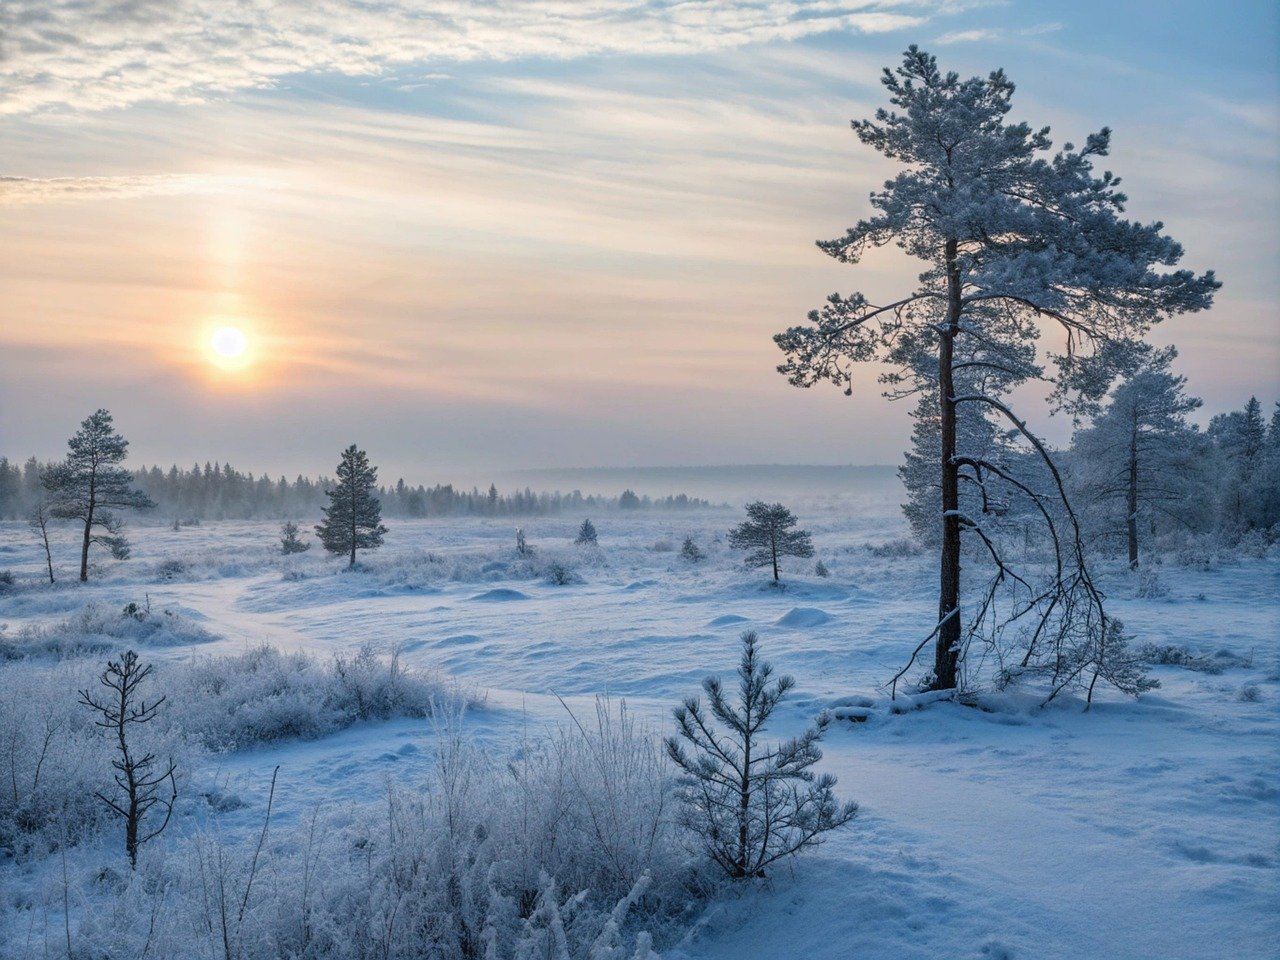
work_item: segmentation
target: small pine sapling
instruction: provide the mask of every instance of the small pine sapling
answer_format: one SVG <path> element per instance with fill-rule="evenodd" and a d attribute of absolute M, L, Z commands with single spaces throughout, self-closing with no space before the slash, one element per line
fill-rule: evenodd
<path fill-rule="evenodd" d="M 527 542 L 523 528 L 517 528 L 516 533 L 516 551 L 519 556 L 529 556 L 533 554 L 534 550 Z"/>
<path fill-rule="evenodd" d="M 718 678 L 709 676 L 703 683 L 711 714 L 730 730 L 721 737 L 697 698 L 689 698 L 674 711 L 679 735 L 665 738 L 668 756 L 684 774 L 680 792 L 684 822 L 700 840 L 704 853 L 732 879 L 763 876 L 768 866 L 821 842 L 821 835 L 853 820 L 858 804 L 838 801 L 833 794 L 835 778 L 828 774 L 816 775 L 812 768 L 823 756 L 817 746 L 830 722 L 825 712 L 799 737 L 767 747 L 758 739 L 774 709 L 795 684 L 790 676 L 778 677 L 771 685 L 772 667 L 759 659 L 755 631 L 742 634 L 743 651 L 737 672 L 739 679 L 738 702 L 731 705 Z"/>
<path fill-rule="evenodd" d="M 590 519 L 584 519 L 584 520 L 573 543 L 580 545 L 596 545 L 598 541 L 596 529 Z"/>
<path fill-rule="evenodd" d="M 827 578 L 830 576 L 830 572 L 822 560 L 820 560 L 816 563 L 814 571 L 815 575 L 821 578 Z"/>
<path fill-rule="evenodd" d="M 100 716 L 94 723 L 115 733 L 118 757 L 112 760 L 118 794 L 113 798 L 100 793 L 94 795 L 126 822 L 125 848 L 132 867 L 136 867 L 139 848 L 162 832 L 169 822 L 177 796 L 175 763 L 170 758 L 161 768 L 152 752 L 139 753 L 130 742 L 130 729 L 150 722 L 156 718 L 158 709 L 165 701 L 164 695 L 150 704 L 139 696 L 138 687 L 152 674 L 153 666 L 141 665 L 135 652 L 130 649 L 117 661 L 109 661 L 99 681 L 109 692 L 102 700 L 96 699 L 86 690 L 79 690 L 80 702 Z M 155 829 L 146 829 L 151 810 L 158 806 L 163 812 L 163 819 Z"/>
<path fill-rule="evenodd" d="M 303 541 L 299 536 L 300 531 L 296 522 L 288 521 L 281 526 L 280 539 L 281 551 L 285 556 L 304 552 L 310 549 L 311 545 L 310 541 Z"/>
<path fill-rule="evenodd" d="M 702 561 L 706 555 L 697 545 L 692 536 L 685 536 L 680 552 L 680 557 L 684 560 L 695 563 Z"/>

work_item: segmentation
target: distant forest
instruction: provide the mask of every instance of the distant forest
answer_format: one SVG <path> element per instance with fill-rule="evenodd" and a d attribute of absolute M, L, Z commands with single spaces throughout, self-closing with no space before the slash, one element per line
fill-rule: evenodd
<path fill-rule="evenodd" d="M 186 469 L 151 467 L 133 471 L 135 482 L 158 505 L 149 515 L 179 522 L 228 519 L 282 519 L 312 516 L 327 502 L 324 492 L 336 483 L 328 477 L 286 479 L 240 472 L 228 464 L 207 463 Z M 403 479 L 379 489 L 384 516 L 411 518 L 467 515 L 501 517 L 539 516 L 587 510 L 667 509 L 710 508 L 710 501 L 681 494 L 651 499 L 627 489 L 617 496 L 585 495 L 577 491 L 547 493 L 526 489 L 503 492 L 493 485 L 486 489 L 456 489 L 453 485 L 409 486 Z M 24 519 L 41 497 L 40 475 L 49 465 L 30 458 L 21 464 L 0 456 L 0 519 Z"/>

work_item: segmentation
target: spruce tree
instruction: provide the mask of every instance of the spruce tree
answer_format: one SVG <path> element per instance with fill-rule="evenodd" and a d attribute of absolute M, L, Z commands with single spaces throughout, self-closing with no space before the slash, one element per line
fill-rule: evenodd
<path fill-rule="evenodd" d="M 968 79 L 940 71 L 934 57 L 912 45 L 896 71 L 885 69 L 882 79 L 892 106 L 852 125 L 856 136 L 902 169 L 870 198 L 875 214 L 819 248 L 842 263 L 858 264 L 870 249 L 893 244 L 925 264 L 916 287 L 877 304 L 863 294 L 833 295 L 809 320 L 774 337 L 787 359 L 779 368 L 799 388 L 827 380 L 853 394 L 853 369 L 861 362 L 884 361 L 890 396 L 933 393 L 938 410 L 939 598 L 932 671 L 924 680 L 930 689 L 955 689 L 962 683 L 961 656 L 976 637 L 980 650 L 1018 638 L 1032 654 L 1030 663 L 1053 673 L 1054 694 L 1100 660 L 1113 632 L 1084 560 L 1076 522 L 1048 450 L 1010 403 L 1010 393 L 1029 380 L 1047 381 L 1055 402 L 1078 410 L 1101 399 L 1116 376 L 1130 369 L 1134 344 L 1166 315 L 1207 309 L 1219 284 L 1213 275 L 1173 269 L 1184 253 L 1159 222 L 1143 224 L 1121 218 L 1127 200 L 1110 171 L 1096 175 L 1093 163 L 1110 152 L 1110 129 L 1089 135 L 1080 149 L 1068 143 L 1054 153 L 1048 129 L 1007 121 L 1015 86 L 1001 70 Z M 962 484 L 981 489 L 995 478 L 1020 490 L 1040 517 L 1060 559 L 1041 584 L 1014 570 L 996 537 L 961 505 Z M 1043 462 L 1053 484 L 1046 492 L 961 442 L 959 424 L 964 406 L 977 406 L 1015 431 L 1024 450 Z M 989 555 L 988 578 L 967 618 L 962 606 L 961 534 L 974 539 Z M 997 619 L 996 589 L 1026 591 L 1013 608 L 1020 630 L 1009 632 L 1010 619 Z M 1038 356 L 1037 341 L 1047 333 L 1058 341 L 1047 367 Z"/>
<path fill-rule="evenodd" d="M 594 525 L 590 519 L 585 518 L 574 541 L 578 545 L 596 545 L 598 542 L 598 536 Z"/>
<path fill-rule="evenodd" d="M 366 453 L 353 444 L 343 452 L 337 468 L 338 486 L 326 492 L 331 504 L 322 510 L 326 518 L 314 528 L 322 545 L 329 553 L 349 555 L 349 567 L 355 567 L 357 549 L 371 549 L 382 545 L 387 528 L 381 524 L 381 503 L 375 495 L 377 469 L 370 465 Z"/>
<path fill-rule="evenodd" d="M 69 454 L 65 460 L 48 468 L 40 478 L 48 496 L 50 516 L 76 520 L 84 524 L 81 545 L 80 581 L 87 581 L 90 546 L 97 544 L 106 546 L 116 559 L 126 559 L 129 553 L 127 540 L 123 536 L 123 521 L 113 509 L 149 509 L 155 505 L 146 494 L 131 488 L 132 474 L 119 466 L 126 458 L 128 442 L 116 432 L 111 414 L 106 409 L 99 409 L 83 421 L 78 431 L 68 440 Z"/>
<path fill-rule="evenodd" d="M 780 578 L 779 558 L 787 556 L 806 558 L 814 556 L 809 532 L 801 530 L 792 530 L 798 519 L 781 503 L 768 504 L 757 500 L 746 507 L 748 519 L 728 533 L 731 547 L 752 550 L 744 560 L 748 567 L 771 566 L 775 584 Z"/>

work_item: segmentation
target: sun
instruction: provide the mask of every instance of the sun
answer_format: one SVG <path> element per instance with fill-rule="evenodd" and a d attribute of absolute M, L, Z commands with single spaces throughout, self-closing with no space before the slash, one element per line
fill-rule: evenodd
<path fill-rule="evenodd" d="M 240 375 L 256 363 L 258 350 L 245 325 L 222 321 L 204 327 L 200 335 L 200 346 L 206 362 L 219 371 Z"/>
<path fill-rule="evenodd" d="M 242 358 L 248 345 L 248 341 L 244 332 L 235 326 L 223 326 L 216 329 L 210 337 L 210 347 L 216 356 L 228 360 L 234 360 Z"/>

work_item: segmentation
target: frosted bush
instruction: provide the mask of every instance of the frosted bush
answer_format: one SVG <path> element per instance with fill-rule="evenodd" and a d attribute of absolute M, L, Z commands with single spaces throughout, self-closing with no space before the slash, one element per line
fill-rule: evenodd
<path fill-rule="evenodd" d="M 869 544 L 867 548 L 873 557 L 886 559 L 896 559 L 916 556 L 921 553 L 921 547 L 913 541 L 905 538 L 885 542 L 880 544 Z"/>
<path fill-rule="evenodd" d="M 1169 593 L 1169 588 L 1154 570 L 1148 569 L 1143 569 L 1138 574 L 1135 586 L 1135 597 L 1141 599 L 1158 599 L 1167 597 Z"/>
<path fill-rule="evenodd" d="M 70 841 L 96 828 L 102 818 L 102 807 L 93 797 L 93 791 L 110 781 L 109 757 L 102 747 L 101 731 L 93 725 L 92 718 L 77 702 L 76 690 L 93 682 L 92 668 L 85 664 L 64 664 L 49 670 L 25 663 L 6 665 L 0 692 L 0 849 L 16 856 L 58 846 L 64 836 Z"/>
<path fill-rule="evenodd" d="M 1262 559 L 1266 557 L 1270 544 L 1267 536 L 1262 530 L 1252 529 L 1243 534 L 1236 546 L 1236 551 L 1240 557 L 1251 559 Z"/>
<path fill-rule="evenodd" d="M 451 703 L 463 695 L 437 677 L 403 668 L 396 654 L 381 658 L 372 646 L 365 646 L 351 656 L 340 655 L 326 662 L 302 652 L 286 653 L 265 644 L 242 654 L 199 658 L 184 666 L 172 666 L 159 674 L 159 684 L 176 704 L 169 721 L 199 738 L 206 747 L 219 750 L 240 748 L 257 743 L 297 738 L 312 739 L 341 729 L 361 720 L 430 715 L 436 703 Z"/>
<path fill-rule="evenodd" d="M 11 659 L 38 656 L 55 656 L 61 659 L 121 650 L 127 647 L 152 647 L 181 646 L 211 642 L 216 637 L 188 617 L 169 609 L 153 609 L 147 599 L 141 604 L 133 602 L 118 610 L 90 603 L 66 619 L 48 626 L 28 626 L 22 629 L 14 640 L 2 646 L 4 658 Z"/>

